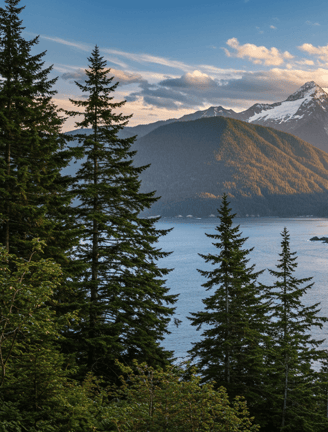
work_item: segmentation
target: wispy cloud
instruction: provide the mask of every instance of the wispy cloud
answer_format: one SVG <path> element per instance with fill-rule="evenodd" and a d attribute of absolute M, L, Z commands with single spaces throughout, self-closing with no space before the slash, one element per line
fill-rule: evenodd
<path fill-rule="evenodd" d="M 55 63 L 57 64 L 53 65 L 53 69 L 61 73 L 71 72 L 79 69 L 81 68 L 77 66 L 73 66 L 65 64 Z"/>
<path fill-rule="evenodd" d="M 177 69 L 184 71 L 188 71 L 192 70 L 192 67 L 182 62 L 148 54 L 143 53 L 139 54 L 133 53 L 112 49 L 106 48 L 102 48 L 101 51 L 110 54 L 123 57 L 131 61 L 142 63 L 152 63 Z"/>
<path fill-rule="evenodd" d="M 306 21 L 306 24 L 312 26 L 319 26 L 321 25 L 317 22 Z"/>
<path fill-rule="evenodd" d="M 241 77 L 245 71 L 246 70 L 241 70 L 230 68 L 225 68 L 227 69 L 220 68 L 210 65 L 206 65 L 202 64 L 197 67 L 198 69 L 204 73 L 208 73 L 209 75 L 213 76 L 218 79 L 221 80 L 229 79 L 233 77 L 235 78 L 237 77 Z"/>
<path fill-rule="evenodd" d="M 104 56 L 105 60 L 106 60 L 112 64 L 114 64 L 121 67 L 121 68 L 128 69 L 129 69 L 129 67 L 127 63 L 116 57 L 110 56 Z"/>
<path fill-rule="evenodd" d="M 278 28 L 276 26 L 272 25 L 270 25 L 270 29 L 272 29 L 276 30 Z"/>
<path fill-rule="evenodd" d="M 263 46 L 257 46 L 253 44 L 247 43 L 241 46 L 239 42 L 236 38 L 232 38 L 227 41 L 227 45 L 231 48 L 235 50 L 234 52 L 229 51 L 228 49 L 224 48 L 225 53 L 229 57 L 245 58 L 251 61 L 255 64 L 260 64 L 278 66 L 283 64 L 285 60 L 293 59 L 293 57 L 288 51 L 282 52 L 277 49 L 278 48 L 273 47 L 269 49 Z"/>
<path fill-rule="evenodd" d="M 127 85 L 136 83 L 140 83 L 145 81 L 140 74 L 126 72 L 124 71 L 111 68 L 108 73 L 108 76 L 113 76 L 114 78 L 113 83 L 117 82 L 121 85 Z M 73 71 L 63 73 L 61 78 L 72 83 L 76 82 L 83 83 L 85 82 L 86 76 L 85 69 L 81 68 Z"/>
<path fill-rule="evenodd" d="M 309 66 L 313 66 L 314 65 L 314 61 L 307 59 L 304 59 L 294 62 L 299 65 Z"/>
<path fill-rule="evenodd" d="M 64 45 L 73 47 L 79 49 L 83 51 L 89 51 L 93 48 L 90 45 L 78 42 L 67 41 L 67 40 L 57 37 L 51 37 L 43 35 L 40 35 L 41 40 L 42 39 L 49 40 L 53 42 L 59 43 Z"/>
<path fill-rule="evenodd" d="M 108 54 L 112 57 L 107 57 L 107 60 L 122 67 L 127 67 L 127 64 L 122 61 L 121 57 L 137 63 L 150 63 L 165 66 L 187 72 L 193 70 L 193 67 L 188 65 L 183 62 L 162 57 L 152 55 L 144 53 L 132 53 L 114 49 L 108 48 L 100 48 L 100 52 Z M 41 34 L 40 38 L 82 50 L 83 51 L 90 52 L 93 48 L 89 44 L 85 44 L 80 42 L 69 41 L 58 37 L 53 37 L 42 35 Z"/>

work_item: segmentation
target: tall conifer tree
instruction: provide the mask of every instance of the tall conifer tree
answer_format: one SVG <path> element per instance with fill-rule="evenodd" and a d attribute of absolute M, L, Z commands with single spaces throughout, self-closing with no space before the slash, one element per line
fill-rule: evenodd
<path fill-rule="evenodd" d="M 285 227 L 282 234 L 280 258 L 276 270 L 269 270 L 276 280 L 273 286 L 269 287 L 269 296 L 272 302 L 271 308 L 272 322 L 270 328 L 270 333 L 272 345 L 268 358 L 270 367 L 268 371 L 271 384 L 270 395 L 267 413 L 268 419 L 268 431 L 294 431 L 299 430 L 312 432 L 327 429 L 325 414 L 321 409 L 319 402 L 320 391 L 315 386 L 317 373 L 314 369 L 314 363 L 325 358 L 325 353 L 319 348 L 323 341 L 313 338 L 311 334 L 316 327 L 320 329 L 327 318 L 319 317 L 319 303 L 309 306 L 304 305 L 301 298 L 313 287 L 312 277 L 299 279 L 294 274 L 298 265 L 296 253 L 290 251 L 290 235 Z"/>
<path fill-rule="evenodd" d="M 154 244 L 166 231 L 156 229 L 154 220 L 140 218 L 139 213 L 155 201 L 154 193 L 139 193 L 140 182 L 137 178 L 145 167 L 137 168 L 132 165 L 132 159 L 135 153 L 131 148 L 134 138 L 122 139 L 118 137 L 118 133 L 127 123 L 128 117 L 114 112 L 126 102 L 113 102 L 113 94 L 118 84 L 113 84 L 108 69 L 96 46 L 89 60 L 89 67 L 86 71 L 85 84 L 76 83 L 81 91 L 86 94 L 86 98 L 70 101 L 76 106 L 84 109 L 82 120 L 76 123 L 79 128 L 92 128 L 90 135 L 77 134 L 78 139 L 84 150 L 84 161 L 76 176 L 75 188 L 79 201 L 77 210 L 78 218 L 84 225 L 83 240 L 78 249 L 77 256 L 87 267 L 82 284 L 82 289 L 85 294 L 85 316 L 78 334 L 78 343 L 80 355 L 80 363 L 90 370 L 110 378 L 113 374 L 113 359 L 118 358 L 128 362 L 135 358 L 153 364 L 166 362 L 170 355 L 159 344 L 167 330 L 167 325 L 174 308 L 167 306 L 175 302 L 175 296 L 169 294 L 161 278 L 169 271 L 158 267 L 156 261 L 167 254 L 155 248 Z M 81 111 L 70 111 L 68 115 L 81 115 Z"/>
<path fill-rule="evenodd" d="M 213 245 L 219 250 L 218 254 L 199 255 L 216 267 L 211 271 L 197 270 L 209 280 L 202 285 L 206 290 L 215 289 L 212 295 L 203 300 L 205 306 L 204 311 L 191 314 L 191 324 L 199 329 L 205 325 L 201 341 L 193 344 L 193 348 L 189 352 L 199 368 L 205 381 L 215 380 L 218 386 L 224 385 L 231 396 L 244 395 L 254 413 L 262 400 L 258 395 L 261 391 L 263 374 L 265 376 L 264 365 L 264 353 L 262 347 L 265 337 L 268 307 L 261 293 L 257 281 L 258 275 L 262 272 L 254 272 L 254 265 L 248 267 L 250 249 L 242 249 L 247 238 L 242 238 L 239 226 L 233 227 L 233 219 L 235 215 L 231 213 L 226 195 L 223 195 L 222 204 L 219 210 L 220 225 L 216 227 L 217 234 L 205 234 L 216 241 Z"/>
<path fill-rule="evenodd" d="M 19 17 L 24 7 L 19 7 L 20 0 L 5 0 L 6 6 L 0 9 L 0 178 L 0 241 L 10 252 L 27 257 L 31 248 L 33 238 L 38 237 L 48 242 L 44 253 L 64 263 L 67 259 L 64 253 L 74 241 L 75 233 L 72 226 L 67 229 L 68 218 L 67 205 L 70 201 L 67 191 L 68 178 L 63 178 L 60 173 L 61 169 L 66 166 L 71 156 L 69 151 L 64 150 L 65 138 L 60 134 L 63 121 L 58 115 L 51 97 L 56 93 L 51 89 L 56 80 L 47 78 L 53 67 L 44 68 L 43 53 L 32 55 L 31 50 L 39 42 L 37 37 L 29 41 L 25 40 L 22 35 L 24 28 Z"/>

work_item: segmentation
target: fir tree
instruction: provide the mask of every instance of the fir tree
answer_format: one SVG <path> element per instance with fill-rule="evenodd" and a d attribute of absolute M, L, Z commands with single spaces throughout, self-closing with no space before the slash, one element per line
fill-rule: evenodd
<path fill-rule="evenodd" d="M 24 28 L 19 17 L 24 7 L 19 7 L 20 0 L 5 0 L 6 6 L 0 9 L 0 178 L 0 242 L 13 253 L 27 257 L 32 246 L 32 240 L 37 237 L 47 241 L 46 254 L 63 263 L 68 261 L 64 253 L 74 242 L 76 233 L 72 226 L 68 226 L 69 222 L 68 206 L 70 198 L 67 192 L 69 178 L 63 178 L 60 173 L 71 157 L 69 150 L 64 150 L 65 138 L 60 132 L 64 120 L 58 116 L 55 105 L 51 102 L 55 91 L 51 90 L 57 79 L 47 79 L 52 67 L 44 68 L 43 53 L 32 55 L 31 51 L 38 42 L 38 37 L 28 41 L 23 38 L 22 33 Z"/>
<path fill-rule="evenodd" d="M 140 193 L 138 176 L 145 167 L 136 168 L 131 164 L 135 152 L 130 149 L 135 138 L 125 139 L 118 138 L 118 133 L 127 123 L 129 117 L 114 112 L 126 102 L 113 102 L 113 94 L 118 84 L 112 84 L 114 77 L 109 75 L 110 69 L 106 68 L 106 63 L 100 55 L 97 45 L 89 59 L 90 65 L 86 72 L 85 84 L 76 83 L 80 90 L 87 95 L 84 99 L 70 101 L 76 106 L 84 109 L 83 119 L 75 124 L 81 128 L 92 128 L 91 135 L 77 134 L 78 139 L 84 150 L 84 161 L 76 176 L 75 190 L 79 201 L 77 211 L 79 220 L 84 226 L 83 238 L 76 255 L 79 260 L 87 265 L 87 269 L 83 276 L 82 291 L 85 296 L 84 310 L 85 316 L 81 326 L 75 335 L 80 356 L 79 361 L 87 369 L 111 378 L 113 374 L 113 359 L 118 358 L 127 363 L 135 358 L 153 364 L 166 362 L 170 355 L 159 344 L 167 330 L 167 325 L 174 309 L 167 305 L 176 302 L 176 297 L 168 293 L 161 276 L 168 274 L 168 270 L 159 268 L 156 261 L 167 254 L 155 248 L 154 244 L 166 231 L 156 229 L 154 220 L 141 218 L 139 213 L 155 201 L 154 193 Z M 81 115 L 81 111 L 69 111 L 68 115 Z"/>
<path fill-rule="evenodd" d="M 302 298 L 313 286 L 312 277 L 298 279 L 294 274 L 298 265 L 296 252 L 290 252 L 290 235 L 285 227 L 282 236 L 280 259 L 276 270 L 270 270 L 270 274 L 276 278 L 276 282 L 269 289 L 269 295 L 272 303 L 271 308 L 272 322 L 270 328 L 270 333 L 272 345 L 268 358 L 270 366 L 269 373 L 271 384 L 269 406 L 273 409 L 267 411 L 270 424 L 269 431 L 315 431 L 322 430 L 321 427 L 328 427 L 323 414 L 319 409 L 319 399 L 320 393 L 316 384 L 317 374 L 314 369 L 314 363 L 325 357 L 325 353 L 318 348 L 324 340 L 317 340 L 310 335 L 315 327 L 321 329 L 327 318 L 319 317 L 319 303 L 309 306 L 303 305 Z"/>
<path fill-rule="evenodd" d="M 203 311 L 191 314 L 191 322 L 198 330 L 203 326 L 205 327 L 201 341 L 193 344 L 193 348 L 189 352 L 199 368 L 205 382 L 215 380 L 218 386 L 224 385 L 227 389 L 230 396 L 241 395 L 245 396 L 253 411 L 256 411 L 255 406 L 261 405 L 264 369 L 264 355 L 262 346 L 264 341 L 267 323 L 267 304 L 263 300 L 257 281 L 258 275 L 263 272 L 254 272 L 254 265 L 248 266 L 250 249 L 242 249 L 247 238 L 242 238 L 238 226 L 233 227 L 233 219 L 235 215 L 232 214 L 225 194 L 219 211 L 220 225 L 216 227 L 217 234 L 205 234 L 216 241 L 213 245 L 220 250 L 218 254 L 199 255 L 216 267 L 211 271 L 197 270 L 209 280 L 202 286 L 207 290 L 216 288 L 212 295 L 203 300 L 205 307 Z"/>

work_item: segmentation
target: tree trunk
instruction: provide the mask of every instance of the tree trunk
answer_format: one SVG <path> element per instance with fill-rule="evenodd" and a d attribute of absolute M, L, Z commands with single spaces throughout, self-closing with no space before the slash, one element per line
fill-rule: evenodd
<path fill-rule="evenodd" d="M 286 415 L 287 405 L 288 384 L 288 359 L 286 355 L 285 362 L 285 377 L 284 396 L 283 408 L 282 417 L 282 423 L 281 428 L 284 428 L 285 424 Z"/>
<path fill-rule="evenodd" d="M 230 324 L 229 315 L 229 287 L 227 283 L 226 288 L 226 310 L 227 322 L 226 320 L 227 326 L 227 340 L 229 340 L 230 334 L 229 328 Z M 231 347 L 227 346 L 226 353 L 226 380 L 227 384 L 230 384 L 230 348 Z"/>
<path fill-rule="evenodd" d="M 5 235 L 4 243 L 7 251 L 9 254 L 10 228 L 10 184 L 9 180 L 10 172 L 10 157 L 11 149 L 10 142 L 8 139 L 6 146 L 6 156 L 5 154 L 6 168 L 7 168 L 6 173 L 7 177 L 6 182 L 7 202 L 6 209 L 6 216 Z"/>
<path fill-rule="evenodd" d="M 98 294 L 97 284 L 98 276 L 98 223 L 96 219 L 93 219 L 93 229 L 92 252 L 92 281 L 90 297 L 91 302 L 90 309 L 90 339 L 94 339 L 96 335 L 95 332 L 96 322 L 97 318 L 96 305 Z M 96 189 L 98 182 L 98 159 L 95 153 L 93 163 L 94 161 L 93 183 Z M 94 349 L 90 346 L 89 353 L 89 366 L 91 370 L 94 361 Z M 97 119 L 96 121 L 94 127 L 94 151 L 98 150 L 97 149 L 97 141 L 98 137 L 97 133 Z M 96 192 L 94 198 L 93 209 L 95 213 L 98 209 L 98 193 Z M 95 114 L 96 120 L 97 118 L 97 107 L 95 110 Z"/>

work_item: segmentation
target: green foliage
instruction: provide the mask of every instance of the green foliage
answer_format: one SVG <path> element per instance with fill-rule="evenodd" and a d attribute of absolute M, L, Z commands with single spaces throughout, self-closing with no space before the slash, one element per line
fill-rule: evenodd
<path fill-rule="evenodd" d="M 52 98 L 56 92 L 51 89 L 57 79 L 47 79 L 52 67 L 44 68 L 43 53 L 33 55 L 32 51 L 38 42 L 37 37 L 29 41 L 25 40 L 22 35 L 24 28 L 19 16 L 24 7 L 19 7 L 20 0 L 5 0 L 5 8 L 0 8 L 0 180 L 0 242 L 11 252 L 27 258 L 32 247 L 32 238 L 39 238 L 46 240 L 47 246 L 45 253 L 58 261 L 65 263 L 69 261 L 65 253 L 74 244 L 76 233 L 70 221 L 66 206 L 71 200 L 68 190 L 69 179 L 61 177 L 61 171 L 67 164 L 72 155 L 70 151 L 64 149 L 66 139 L 60 132 L 64 120 L 58 116 Z"/>
<path fill-rule="evenodd" d="M 27 260 L 8 254 L 4 247 L 0 249 L 0 355 L 1 367 L 0 396 L 0 432 L 38 431 L 51 432 L 71 431 L 77 432 L 96 431 L 97 420 L 103 397 L 99 381 L 89 375 L 81 385 L 70 378 L 75 371 L 70 368 L 70 362 L 59 350 L 62 337 L 59 331 L 69 322 L 76 319 L 75 314 L 57 315 L 53 307 L 56 302 L 54 294 L 63 278 L 60 266 L 49 259 L 32 260 L 33 254 L 42 254 L 43 243 L 34 239 L 34 250 Z"/>
<path fill-rule="evenodd" d="M 272 319 L 269 332 L 271 339 L 267 360 L 269 365 L 268 374 L 270 385 L 267 411 L 268 421 L 268 430 L 290 431 L 301 430 L 305 432 L 320 431 L 328 425 L 324 410 L 320 410 L 320 397 L 321 391 L 316 382 L 318 375 L 313 365 L 327 356 L 319 347 L 324 341 L 315 339 L 310 335 L 315 327 L 321 329 L 327 318 L 319 316 L 319 303 L 308 306 L 302 302 L 302 297 L 313 287 L 312 278 L 298 279 L 294 274 L 297 267 L 296 252 L 290 252 L 290 236 L 286 228 L 282 231 L 281 252 L 277 270 L 269 270 L 276 279 L 274 285 L 268 288 L 268 295 L 271 300 L 271 311 Z"/>
<path fill-rule="evenodd" d="M 11 363 L 13 357 L 20 357 L 26 346 L 46 335 L 58 337 L 58 327 L 54 320 L 54 313 L 50 306 L 53 300 L 53 294 L 59 283 L 59 279 L 62 273 L 60 267 L 51 260 L 32 261 L 33 254 L 42 252 L 42 243 L 35 239 L 34 243 L 35 247 L 28 261 L 8 254 L 4 248 L 0 248 L 0 344 L 1 380 L 1 386 L 5 385 L 7 365 Z"/>
<path fill-rule="evenodd" d="M 102 424 L 114 428 L 104 430 L 129 431 L 152 431 L 156 432 L 173 431 L 210 431 L 231 432 L 235 431 L 254 432 L 259 430 L 258 425 L 252 425 L 252 420 L 249 415 L 245 401 L 238 397 L 230 405 L 227 393 L 223 387 L 216 390 L 212 384 L 200 384 L 200 378 L 193 369 L 188 380 L 183 380 L 184 370 L 176 367 L 168 367 L 164 369 L 155 369 L 144 364 L 134 363 L 133 369 L 120 364 L 121 370 L 126 378 L 121 377 L 122 386 L 113 391 L 111 396 L 115 398 L 108 407 L 108 412 L 102 414 L 103 419 Z"/>
<path fill-rule="evenodd" d="M 321 328 L 327 319 L 319 316 L 318 304 L 305 306 L 301 299 L 312 286 L 311 278 L 297 279 L 294 275 L 297 266 L 295 253 L 290 252 L 288 231 L 284 229 L 279 265 L 269 272 L 277 279 L 272 287 L 261 286 L 256 282 L 260 272 L 248 265 L 250 249 L 242 249 L 246 240 L 235 226 L 225 194 L 219 212 L 220 224 L 212 238 L 219 254 L 200 255 L 216 267 L 211 271 L 198 270 L 208 281 L 202 286 L 215 292 L 204 301 L 205 311 L 192 313 L 191 322 L 199 329 L 204 326 L 202 341 L 195 343 L 190 353 L 200 369 L 167 366 L 172 355 L 160 347 L 177 297 L 170 295 L 163 278 L 170 270 L 158 267 L 157 261 L 168 254 L 154 247 L 160 235 L 165 235 L 168 230 L 157 230 L 153 221 L 139 216 L 155 203 L 154 193 L 141 193 L 139 177 L 146 167 L 135 167 L 134 137 L 125 139 L 120 134 L 130 118 L 116 112 L 125 102 L 114 102 L 115 84 L 97 46 L 91 54 L 84 84 L 76 83 L 87 97 L 71 103 L 84 111 L 77 126 L 92 129 L 89 135 L 77 134 L 80 148 L 67 150 L 66 139 L 61 133 L 62 122 L 52 101 L 55 79 L 47 79 L 52 67 L 44 68 L 43 53 L 32 55 L 39 38 L 23 39 L 20 0 L 5 0 L 5 7 L 0 9 L 0 238 L 4 247 L 0 247 L 0 432 L 183 431 L 257 432 L 248 410 L 263 424 L 263 431 L 324 432 L 328 426 L 328 391 L 327 354 L 320 350 L 321 341 L 310 336 L 313 327 Z M 282 133 L 229 120 L 205 119 L 204 126 L 220 121 L 222 145 L 215 155 L 216 161 L 229 160 L 220 180 L 223 190 L 236 191 L 246 199 L 261 192 L 293 194 L 320 191 L 326 184 L 326 171 L 315 152 L 296 139 L 291 146 Z M 74 181 L 60 174 L 74 154 L 85 157 Z M 198 196 L 217 198 L 220 191 L 210 191 Z M 278 174 L 295 165 L 283 181 Z M 68 206 L 75 195 L 79 203 L 74 210 Z M 235 173 L 233 183 L 226 180 L 227 171 Z M 323 363 L 320 373 L 314 370 L 315 361 Z M 81 115 L 81 111 L 69 111 L 68 116 Z M 268 174 L 268 160 L 274 173 Z M 197 141 L 197 157 L 201 156 Z M 206 160 L 206 176 L 210 169 Z M 187 127 L 178 123 L 174 128 Z"/>
<path fill-rule="evenodd" d="M 263 344 L 266 338 L 267 316 L 268 306 L 264 299 L 256 279 L 261 272 L 254 272 L 254 265 L 248 266 L 250 250 L 241 248 L 247 239 L 241 237 L 239 226 L 232 227 L 234 217 L 229 207 L 226 194 L 224 196 L 219 211 L 220 225 L 216 227 L 217 233 L 212 235 L 205 234 L 217 242 L 212 244 L 220 250 L 217 255 L 212 254 L 202 255 L 206 262 L 210 262 L 216 267 L 211 271 L 198 271 L 209 280 L 202 286 L 208 290 L 216 288 L 212 295 L 203 300 L 205 306 L 204 311 L 193 313 L 190 319 L 193 326 L 199 328 L 206 326 L 203 332 L 201 341 L 193 344 L 193 348 L 189 352 L 199 368 L 205 381 L 215 380 L 218 385 L 225 385 L 230 396 L 244 395 L 251 407 L 260 405 L 261 401 L 258 396 L 265 373 Z"/>
<path fill-rule="evenodd" d="M 58 407 L 58 397 L 64 390 L 67 379 L 68 372 L 63 370 L 64 360 L 58 349 L 58 343 L 61 337 L 59 331 L 65 322 L 72 318 L 72 315 L 57 317 L 53 309 L 54 297 L 54 292 L 61 280 L 62 272 L 60 266 L 49 259 L 32 260 L 33 254 L 42 254 L 42 242 L 33 240 L 35 247 L 28 260 L 22 259 L 8 253 L 5 248 L 0 248 L 0 363 L 1 367 L 0 388 L 0 398 L 3 404 L 0 420 L 4 424 L 19 426 L 18 419 L 23 418 L 22 426 L 31 432 L 37 424 L 46 424 L 52 422 L 51 418 L 55 417 L 53 410 Z"/>
<path fill-rule="evenodd" d="M 83 128 L 92 127 L 91 135 L 76 134 L 84 153 L 84 158 L 75 180 L 75 191 L 79 200 L 76 218 L 84 227 L 81 242 L 76 251 L 75 258 L 86 266 L 81 277 L 80 292 L 85 301 L 81 303 L 83 315 L 81 323 L 73 337 L 74 348 L 79 354 L 78 362 L 81 366 L 82 374 L 91 371 L 108 379 L 115 379 L 115 357 L 130 363 L 133 359 L 146 360 L 151 364 L 165 363 L 170 355 L 159 344 L 167 330 L 167 325 L 173 312 L 172 306 L 177 297 L 169 294 L 162 278 L 169 271 L 158 267 L 156 261 L 167 254 L 153 246 L 166 231 L 156 229 L 153 220 L 140 218 L 139 213 L 154 202 L 153 193 L 143 194 L 139 192 L 140 182 L 137 177 L 145 167 L 137 168 L 131 163 L 135 152 L 130 149 L 134 139 L 120 139 L 117 134 L 126 125 L 128 117 L 114 112 L 126 102 L 113 102 L 113 93 L 117 87 L 104 60 L 99 54 L 99 50 L 96 46 L 89 60 L 85 84 L 76 83 L 86 97 L 77 101 L 70 100 L 73 104 L 84 109 L 83 119 L 76 125 Z M 70 111 L 68 115 L 81 115 L 80 111 Z"/>

